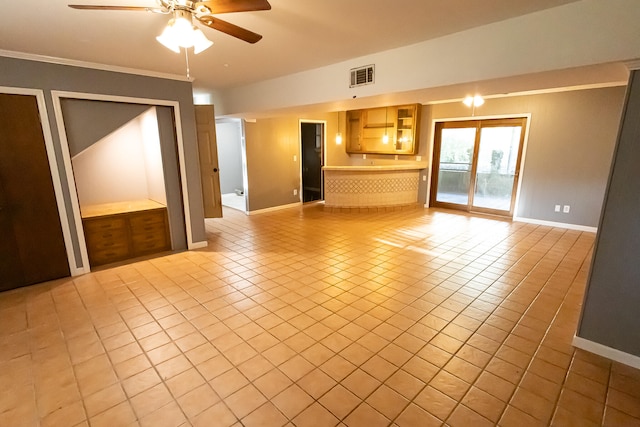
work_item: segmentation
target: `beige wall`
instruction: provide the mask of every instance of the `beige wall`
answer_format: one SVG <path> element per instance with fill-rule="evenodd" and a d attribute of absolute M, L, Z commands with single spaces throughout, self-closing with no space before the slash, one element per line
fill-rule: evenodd
<path fill-rule="evenodd" d="M 605 88 L 490 99 L 475 112 L 475 117 L 531 114 L 529 135 L 524 164 L 517 216 L 531 219 L 593 227 L 597 226 L 623 104 L 625 87 Z M 345 114 L 335 112 L 312 116 L 265 119 L 246 124 L 247 159 L 249 180 L 249 211 L 299 202 L 299 197 L 293 195 L 293 189 L 299 187 L 300 165 L 299 119 L 327 120 L 327 137 L 325 165 L 417 164 L 416 156 L 400 156 L 368 155 L 366 160 L 359 154 L 347 154 L 344 149 L 345 143 L 339 146 L 335 145 L 335 135 L 338 129 L 345 135 Z M 471 111 L 460 102 L 423 106 L 418 155 L 430 164 L 433 120 L 471 117 Z M 419 202 L 426 202 L 427 182 L 422 179 L 430 172 L 425 168 L 421 173 Z M 568 214 L 553 212 L 556 204 L 572 206 Z M 293 161 L 294 154 L 299 161 Z"/>
<path fill-rule="evenodd" d="M 298 121 L 296 117 L 287 117 L 283 118 L 261 119 L 254 123 L 245 123 L 245 133 L 248 179 L 248 211 L 254 211 L 299 202 L 299 195 L 293 195 L 293 189 L 299 189 L 300 171 L 300 155 Z"/>
<path fill-rule="evenodd" d="M 345 112 L 334 112 L 300 116 L 292 116 L 264 119 L 258 119 L 255 123 L 245 122 L 245 133 L 248 179 L 248 210 L 253 211 L 300 202 L 299 196 L 293 196 L 293 189 L 300 189 L 300 145 L 299 124 L 300 120 L 317 120 L 326 122 L 326 131 L 325 165 L 370 165 L 372 161 L 375 165 L 392 164 L 417 164 L 416 156 L 400 156 L 397 161 L 393 156 L 377 155 L 367 155 L 367 160 L 363 159 L 361 154 L 346 154 L 344 141 L 342 145 L 335 145 L 335 136 L 338 130 L 345 134 Z M 423 126 L 422 129 L 418 155 L 422 156 L 423 163 L 427 160 L 428 150 L 428 126 Z M 422 113 L 423 123 L 428 123 L 430 107 L 424 107 Z M 421 186 L 426 187 L 426 181 L 421 181 Z M 292 159 L 296 155 L 296 162 Z"/>

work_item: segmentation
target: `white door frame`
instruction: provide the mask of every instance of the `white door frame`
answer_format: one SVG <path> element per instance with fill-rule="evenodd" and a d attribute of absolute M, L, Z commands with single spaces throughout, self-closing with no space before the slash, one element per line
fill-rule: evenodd
<path fill-rule="evenodd" d="M 191 225 L 191 218 L 186 173 L 186 169 L 180 112 L 180 105 L 178 101 L 141 98 L 89 93 L 61 91 L 51 90 L 53 101 L 56 124 L 59 135 L 61 148 L 68 186 L 79 244 L 83 267 L 76 266 L 79 275 L 90 271 L 90 267 L 78 199 L 73 172 L 69 147 L 62 111 L 61 102 L 62 98 L 74 99 L 117 102 L 133 104 L 143 104 L 153 106 L 168 106 L 174 108 L 174 113 L 178 151 L 179 171 L 182 190 L 186 235 L 188 250 L 206 246 L 206 242 L 194 242 Z"/>
<path fill-rule="evenodd" d="M 327 134 L 327 120 L 299 119 L 298 134 L 298 155 L 300 167 L 299 168 L 299 179 L 298 192 L 300 203 L 303 203 L 302 172 L 303 165 L 302 152 L 302 132 L 301 128 L 303 123 L 308 123 L 323 124 L 323 130 L 322 153 L 323 166 L 326 161 L 327 151 L 326 153 L 327 140 L 326 142 Z M 323 172 L 321 167 L 321 196 L 325 195 L 324 194 L 324 178 Z M 324 200 L 324 197 L 321 198 Z"/>
<path fill-rule="evenodd" d="M 45 145 L 53 186 L 56 203 L 57 205 L 70 272 L 72 276 L 78 275 L 84 273 L 84 269 L 77 266 L 75 256 L 69 223 L 68 214 L 64 200 L 64 196 L 63 189 L 60 178 L 60 172 L 55 154 L 55 150 L 45 100 L 44 91 L 39 89 L 21 88 L 8 87 L 0 86 L 0 93 L 5 94 L 34 96 L 36 98 Z"/>

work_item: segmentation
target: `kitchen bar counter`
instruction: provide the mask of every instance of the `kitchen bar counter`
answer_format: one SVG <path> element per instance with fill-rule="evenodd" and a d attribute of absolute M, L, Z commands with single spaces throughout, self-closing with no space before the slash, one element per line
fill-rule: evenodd
<path fill-rule="evenodd" d="M 333 208 L 371 208 L 396 207 L 414 205 L 418 203 L 418 192 L 420 176 L 420 170 L 426 168 L 427 164 L 419 164 L 415 165 L 383 165 L 361 166 L 324 166 L 324 186 L 325 206 Z"/>

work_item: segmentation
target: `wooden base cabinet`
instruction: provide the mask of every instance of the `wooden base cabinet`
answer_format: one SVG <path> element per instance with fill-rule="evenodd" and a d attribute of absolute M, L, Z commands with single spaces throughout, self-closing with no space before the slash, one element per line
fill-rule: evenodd
<path fill-rule="evenodd" d="M 167 211 L 165 207 L 151 209 L 113 213 L 82 218 L 89 259 L 91 266 L 97 266 L 164 251 L 171 249 L 167 215 Z"/>

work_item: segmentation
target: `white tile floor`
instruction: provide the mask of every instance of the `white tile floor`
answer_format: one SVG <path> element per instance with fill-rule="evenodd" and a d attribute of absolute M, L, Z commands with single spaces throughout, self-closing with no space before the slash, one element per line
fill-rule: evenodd
<path fill-rule="evenodd" d="M 246 211 L 246 202 L 244 196 L 240 196 L 235 193 L 229 193 L 227 194 L 222 194 L 222 204 L 223 206 L 238 210 L 244 212 Z"/>

